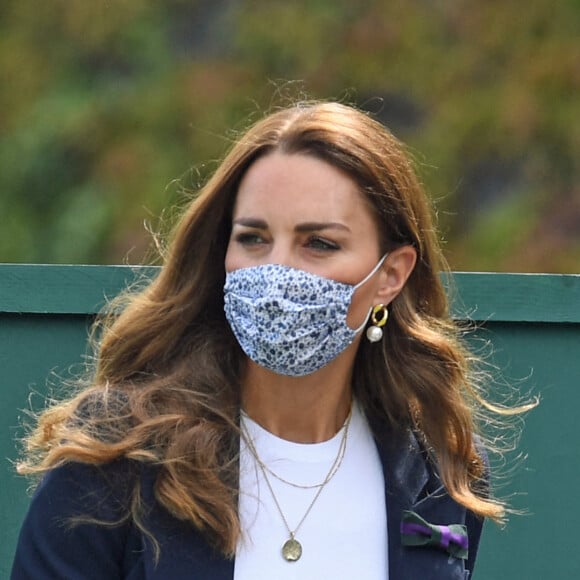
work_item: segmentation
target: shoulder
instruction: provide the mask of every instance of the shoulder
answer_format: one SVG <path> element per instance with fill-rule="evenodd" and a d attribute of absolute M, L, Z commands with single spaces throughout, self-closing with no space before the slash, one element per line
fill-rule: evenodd
<path fill-rule="evenodd" d="M 90 517 L 112 522 L 121 517 L 127 509 L 135 486 L 142 477 L 142 468 L 134 462 L 122 459 L 101 465 L 92 465 L 75 462 L 70 462 L 48 472 L 41 481 L 33 497 L 31 505 L 51 509 L 58 505 L 61 509 L 62 517 Z"/>
<path fill-rule="evenodd" d="M 116 578 L 127 564 L 127 554 L 136 553 L 142 549 L 140 535 L 133 526 L 129 513 L 133 491 L 138 482 L 144 479 L 143 469 L 132 461 L 120 460 L 100 466 L 71 462 L 49 471 L 36 489 L 21 529 L 15 556 L 12 579 L 50 577 Z M 90 572 L 87 568 L 87 562 L 91 562 Z"/>

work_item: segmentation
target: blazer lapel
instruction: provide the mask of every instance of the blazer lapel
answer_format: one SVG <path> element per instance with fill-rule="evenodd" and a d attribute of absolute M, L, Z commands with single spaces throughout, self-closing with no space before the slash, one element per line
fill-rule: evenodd
<path fill-rule="evenodd" d="M 411 429 L 397 435 L 383 428 L 381 432 L 374 431 L 377 437 L 377 447 L 384 471 L 387 514 L 389 572 L 390 580 L 442 580 L 462 580 L 467 577 L 463 560 L 451 557 L 445 552 L 436 548 L 406 547 L 402 545 L 400 528 L 403 510 L 412 510 L 422 515 L 427 521 L 440 524 L 465 523 L 465 509 L 457 504 L 447 493 L 421 444 Z"/>
<path fill-rule="evenodd" d="M 414 434 L 409 430 L 401 436 L 396 436 L 394 431 L 387 432 L 384 428 L 379 432 L 375 431 L 377 438 L 377 447 L 382 463 L 385 481 L 385 493 L 387 513 L 389 575 L 391 579 L 417 578 L 422 577 L 411 573 L 412 559 L 400 543 L 400 524 L 403 510 L 409 509 L 416 503 L 419 496 L 429 480 L 425 459 Z"/>

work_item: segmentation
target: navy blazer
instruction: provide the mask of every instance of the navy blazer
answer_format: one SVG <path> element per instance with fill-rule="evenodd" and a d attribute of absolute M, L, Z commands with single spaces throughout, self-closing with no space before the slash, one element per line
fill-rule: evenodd
<path fill-rule="evenodd" d="M 71 462 L 48 473 L 35 493 L 21 530 L 10 580 L 233 580 L 234 560 L 225 558 L 215 551 L 200 532 L 191 525 L 175 518 L 156 501 L 154 495 L 156 469 L 124 460 L 98 467 Z M 470 578 L 477 552 L 483 522 L 448 495 L 413 433 L 408 431 L 398 437 L 386 432 L 377 435 L 377 446 L 384 471 L 388 529 L 389 580 L 465 580 Z M 467 560 L 458 559 L 435 547 L 405 547 L 400 542 L 400 525 L 403 510 L 412 510 L 432 524 L 466 524 L 469 537 L 469 556 Z M 144 523 L 160 544 L 161 550 L 157 564 L 152 543 L 129 519 L 117 525 L 106 526 L 84 521 L 71 525 L 70 516 L 93 516 L 100 520 L 115 522 L 125 513 L 129 490 L 130 472 L 135 472 L 140 481 L 145 507 Z"/>

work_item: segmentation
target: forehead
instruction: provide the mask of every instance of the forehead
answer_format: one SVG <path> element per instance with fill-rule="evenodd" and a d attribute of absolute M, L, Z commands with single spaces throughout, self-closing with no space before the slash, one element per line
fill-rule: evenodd
<path fill-rule="evenodd" d="M 258 159 L 247 171 L 240 183 L 234 208 L 234 219 L 238 217 L 263 217 L 267 219 L 326 221 L 344 221 L 376 230 L 376 225 L 368 202 L 360 191 L 357 183 L 343 171 L 316 157 L 303 154 L 289 154 L 274 152 Z"/>

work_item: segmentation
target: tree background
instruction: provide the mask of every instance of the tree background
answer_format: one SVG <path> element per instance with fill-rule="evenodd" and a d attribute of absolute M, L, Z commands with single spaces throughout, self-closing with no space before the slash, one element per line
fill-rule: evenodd
<path fill-rule="evenodd" d="M 580 36 L 580 2 L 576 0 L 425 0 L 388 1 L 346 0 L 75 0 L 1 0 L 0 15 L 0 261 L 58 263 L 140 263 L 152 245 L 149 229 L 162 229 L 163 208 L 176 208 L 194 193 L 226 151 L 236 133 L 286 97 L 332 98 L 350 102 L 372 112 L 413 150 L 421 177 L 435 202 L 446 254 L 453 269 L 546 272 L 580 272 Z"/>

